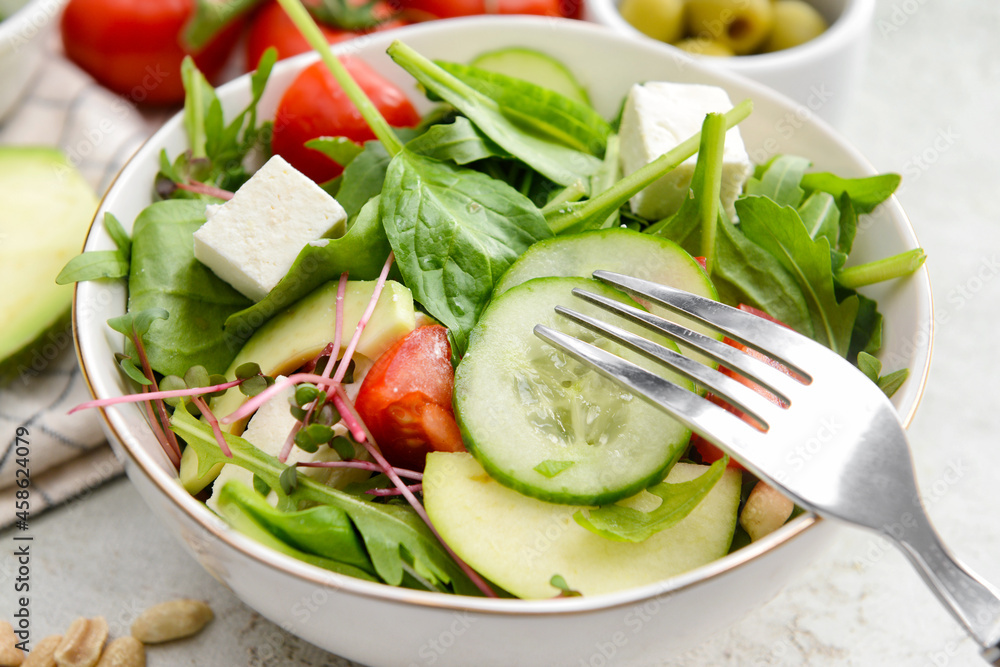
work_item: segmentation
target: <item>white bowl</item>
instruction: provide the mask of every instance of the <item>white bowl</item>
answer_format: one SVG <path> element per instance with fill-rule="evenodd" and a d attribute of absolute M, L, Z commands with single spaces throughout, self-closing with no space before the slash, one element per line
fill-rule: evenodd
<path fill-rule="evenodd" d="M 857 81 L 862 74 L 873 24 L 875 0 L 808 0 L 827 20 L 830 27 L 820 36 L 800 46 L 772 53 L 723 58 L 717 57 L 693 57 L 703 64 L 741 74 L 781 92 L 805 107 L 799 114 L 814 114 L 835 125 L 843 121 L 850 108 Z M 584 17 L 630 37 L 653 41 L 626 21 L 617 10 L 621 0 L 586 0 Z M 678 58 L 693 58 L 679 49 L 673 49 Z"/>
<path fill-rule="evenodd" d="M 104 427 L 128 474 L 148 503 L 207 570 L 230 587 L 241 599 L 280 626 L 328 650 L 368 665 L 602 665 L 613 656 L 615 664 L 639 664 L 663 660 L 694 646 L 770 598 L 824 546 L 831 525 L 805 514 L 766 538 L 702 568 L 656 584 L 607 595 L 538 601 L 480 599 L 406 590 L 340 576 L 278 554 L 237 533 L 182 488 L 137 407 L 123 406 L 104 411 Z M 820 122 L 807 122 L 791 133 L 778 133 L 776 123 L 795 110 L 785 99 L 758 85 L 693 63 L 680 68 L 670 49 L 645 40 L 640 42 L 584 22 L 520 17 L 490 17 L 432 22 L 338 47 L 356 53 L 418 97 L 410 79 L 383 52 L 396 37 L 428 56 L 464 61 L 485 50 L 521 44 L 543 49 L 567 63 L 589 89 L 599 112 L 611 116 L 631 82 L 662 78 L 723 85 L 734 99 L 753 97 L 757 111 L 741 126 L 745 141 L 757 161 L 779 150 L 813 156 L 819 167 L 852 177 L 874 173 L 862 156 Z M 886 317 L 885 348 L 893 367 L 909 366 L 911 377 L 894 399 L 904 420 L 911 420 L 926 380 L 930 353 L 931 301 L 927 272 L 921 269 L 914 277 L 872 291 Z M 121 281 L 80 283 L 76 292 L 74 318 L 76 342 L 84 372 L 95 397 L 115 396 L 129 390 L 113 358 L 123 341 L 103 323 L 124 310 L 126 294 Z M 149 202 L 161 148 L 173 156 L 187 148 L 180 116 L 169 121 L 136 155 L 119 176 L 97 212 L 97 221 L 110 210 L 127 226 Z M 860 261 L 917 246 L 916 239 L 899 204 L 893 199 L 878 210 L 873 224 L 859 231 L 856 245 Z M 273 113 L 281 91 L 314 56 L 309 54 L 278 65 L 261 104 L 264 118 Z M 220 91 L 227 113 L 233 113 L 249 100 L 246 78 L 225 85 Z M 113 248 L 101 224 L 92 226 L 86 250 Z"/>
<path fill-rule="evenodd" d="M 14 108 L 43 60 L 46 41 L 67 0 L 0 0 L 0 15 L 7 15 L 6 19 L 0 22 L 0 121 Z"/>

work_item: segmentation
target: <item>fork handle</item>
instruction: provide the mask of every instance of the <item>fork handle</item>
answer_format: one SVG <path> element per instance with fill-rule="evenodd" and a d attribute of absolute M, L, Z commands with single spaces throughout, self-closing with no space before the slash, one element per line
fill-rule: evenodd
<path fill-rule="evenodd" d="M 1000 667 L 1000 597 L 995 589 L 970 571 L 949 552 L 923 513 L 918 516 L 903 516 L 903 526 L 884 526 L 881 532 L 896 542 L 924 580 L 941 601 L 982 647 L 983 657 L 993 665 Z"/>

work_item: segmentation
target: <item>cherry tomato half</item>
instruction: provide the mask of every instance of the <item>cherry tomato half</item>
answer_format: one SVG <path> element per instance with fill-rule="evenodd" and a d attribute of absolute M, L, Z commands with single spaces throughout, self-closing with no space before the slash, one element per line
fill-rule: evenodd
<path fill-rule="evenodd" d="M 180 43 L 180 32 L 194 9 L 194 0 L 70 0 L 64 11 L 61 22 L 62 39 L 67 56 L 104 86 L 135 101 L 156 104 L 170 104 L 184 101 L 184 91 L 180 73 L 181 62 L 188 53 Z M 211 80 L 221 71 L 239 36 L 242 25 L 237 21 L 228 26 L 202 50 L 193 56 L 198 68 Z"/>
<path fill-rule="evenodd" d="M 386 458 L 392 465 L 413 470 L 423 470 L 428 451 L 465 451 L 452 409 L 452 395 L 454 380 L 450 348 L 445 327 L 430 325 L 417 328 L 397 342 L 378 359 L 365 377 L 355 403 L 356 408 Z"/>
<path fill-rule="evenodd" d="M 693 434 L 691 444 L 705 463 L 711 463 L 721 458 L 725 454 L 722 450 L 697 434 Z M 748 387 L 775 404 L 781 404 L 779 397 L 760 385 L 748 379 L 744 376 L 720 365 L 719 370 L 724 374 L 729 376 Z M 738 349 L 791 376 L 795 376 L 787 367 L 755 350 L 727 337 L 723 339 L 724 343 Z M 752 423 L 751 419 L 739 410 L 712 394 L 708 394 L 706 398 L 716 404 Z M 740 309 L 781 325 L 788 326 L 759 309 L 740 303 Z M 743 468 L 740 463 L 730 458 L 730 467 Z"/>
<path fill-rule="evenodd" d="M 358 143 L 374 139 L 374 135 L 356 108 L 322 62 L 317 62 L 301 72 L 284 94 L 279 103 L 275 117 L 272 150 L 319 184 L 340 175 L 342 167 L 321 153 L 305 146 L 305 142 L 321 136 L 344 136 Z M 342 57 L 341 62 L 391 126 L 399 127 L 413 127 L 419 122 L 420 117 L 405 95 L 397 86 L 385 79 L 362 61 L 349 57 Z"/>
<path fill-rule="evenodd" d="M 246 41 L 246 67 L 253 70 L 266 49 L 273 46 L 278 52 L 278 59 L 285 58 L 312 50 L 308 43 L 282 8 L 275 2 L 270 2 L 259 9 L 251 22 Z M 376 31 L 400 27 L 406 23 L 402 20 L 389 18 L 393 12 L 387 4 L 380 4 L 374 12 L 376 18 L 386 18 L 376 28 L 360 31 L 350 31 L 318 24 L 327 41 L 332 44 Z"/>

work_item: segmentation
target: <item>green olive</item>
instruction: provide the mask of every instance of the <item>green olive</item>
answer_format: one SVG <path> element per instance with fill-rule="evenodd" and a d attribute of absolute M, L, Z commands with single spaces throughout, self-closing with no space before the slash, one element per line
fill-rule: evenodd
<path fill-rule="evenodd" d="M 731 49 L 725 45 L 715 40 L 704 38 L 693 37 L 684 39 L 674 44 L 676 47 L 693 54 L 705 56 L 724 57 L 731 57 L 735 55 Z"/>
<path fill-rule="evenodd" d="M 684 26 L 684 0 L 622 0 L 619 9 L 622 17 L 638 30 L 650 37 L 666 42 L 672 42 L 682 37 Z"/>
<path fill-rule="evenodd" d="M 802 0 L 776 0 L 773 5 L 774 13 L 774 20 L 771 34 L 764 44 L 763 50 L 769 52 L 781 50 L 800 45 L 822 34 L 829 27 L 822 15 L 813 7 Z"/>
<path fill-rule="evenodd" d="M 686 23 L 688 35 L 713 39 L 728 47 L 737 55 L 744 55 L 754 52 L 766 39 L 771 29 L 773 21 L 773 10 L 771 0 L 688 0 L 686 7 Z"/>

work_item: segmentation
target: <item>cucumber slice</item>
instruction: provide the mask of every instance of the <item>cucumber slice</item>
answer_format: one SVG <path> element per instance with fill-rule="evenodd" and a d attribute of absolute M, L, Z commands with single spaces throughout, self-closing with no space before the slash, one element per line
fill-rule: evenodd
<path fill-rule="evenodd" d="M 558 236 L 534 244 L 504 273 L 494 290 L 494 298 L 511 288 L 528 280 L 544 276 L 568 276 L 591 277 L 595 270 L 602 269 L 634 276 L 687 291 L 717 301 L 718 294 L 711 280 L 698 262 L 676 243 L 665 238 L 621 228 L 612 228 Z M 694 320 L 677 315 L 655 304 L 641 303 L 652 313 L 720 340 L 722 335 Z M 715 367 L 714 360 L 682 348 L 683 353 Z"/>
<path fill-rule="evenodd" d="M 509 76 L 525 80 L 559 93 L 571 99 L 590 106 L 591 102 L 586 91 L 576 78 L 562 62 L 542 52 L 532 49 L 520 47 L 510 47 L 483 53 L 475 58 L 469 65 Z"/>
<path fill-rule="evenodd" d="M 471 333 L 468 351 L 456 371 L 454 394 L 457 420 L 469 449 L 494 479 L 522 493 L 549 502 L 580 505 L 602 505 L 626 497 L 662 479 L 686 448 L 691 432 L 657 408 L 553 348 L 532 333 L 535 325 L 541 323 L 590 341 L 665 376 L 669 374 L 645 358 L 592 333 L 556 314 L 554 306 L 560 304 L 613 321 L 636 332 L 640 329 L 570 294 L 575 286 L 634 304 L 620 292 L 594 280 L 577 278 L 539 278 L 513 288 L 492 303 Z M 690 381 L 671 375 L 676 384 L 691 388 Z M 668 340 L 659 341 L 674 348 Z"/>

